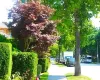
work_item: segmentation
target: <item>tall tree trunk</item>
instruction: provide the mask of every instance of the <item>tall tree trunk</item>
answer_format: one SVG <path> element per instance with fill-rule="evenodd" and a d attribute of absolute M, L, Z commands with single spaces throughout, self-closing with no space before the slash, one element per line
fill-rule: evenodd
<path fill-rule="evenodd" d="M 75 76 L 79 76 L 81 73 L 80 58 L 80 30 L 79 32 L 78 28 L 76 28 L 75 35 L 75 39 L 76 43 L 75 44 Z"/>
<path fill-rule="evenodd" d="M 81 75 L 81 71 L 80 60 L 80 34 L 79 21 L 80 23 L 79 14 L 78 13 L 80 12 L 76 11 L 74 15 L 75 21 L 75 74 L 73 75 L 77 76 Z"/>

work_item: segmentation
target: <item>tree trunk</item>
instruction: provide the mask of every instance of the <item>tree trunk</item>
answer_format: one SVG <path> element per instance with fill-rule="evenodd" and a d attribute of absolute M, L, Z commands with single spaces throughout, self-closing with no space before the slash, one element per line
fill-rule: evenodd
<path fill-rule="evenodd" d="M 77 76 L 81 75 L 81 71 L 80 60 L 80 30 L 79 25 L 80 19 L 79 18 L 79 14 L 78 10 L 77 10 L 74 15 L 75 21 L 75 71 L 74 75 Z"/>
<path fill-rule="evenodd" d="M 75 38 L 76 42 L 75 45 L 75 76 L 79 76 L 81 73 L 80 58 L 80 32 L 76 27 Z"/>
<path fill-rule="evenodd" d="M 59 45 L 59 51 L 58 58 L 58 62 L 60 62 L 60 57 L 61 49 L 61 45 Z"/>

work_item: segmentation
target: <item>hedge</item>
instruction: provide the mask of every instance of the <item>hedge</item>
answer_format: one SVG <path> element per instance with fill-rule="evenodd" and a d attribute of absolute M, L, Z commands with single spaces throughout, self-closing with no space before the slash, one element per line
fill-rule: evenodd
<path fill-rule="evenodd" d="M 42 70 L 42 66 L 39 64 L 38 63 L 37 70 L 37 75 L 39 78 Z"/>
<path fill-rule="evenodd" d="M 7 42 L 7 39 L 4 35 L 0 34 L 0 42 Z"/>
<path fill-rule="evenodd" d="M 9 80 L 9 79 L 11 76 L 12 62 L 12 45 L 9 43 L 1 43 L 0 41 L 0 79 Z"/>
<path fill-rule="evenodd" d="M 20 73 L 20 77 L 21 75 L 24 79 L 25 80 L 35 80 L 35 79 L 37 75 L 37 67 L 38 61 L 37 54 L 33 52 L 18 52 L 20 53 L 13 54 L 13 63 L 12 74 L 16 74 L 14 73 L 19 72 Z"/>
<path fill-rule="evenodd" d="M 47 71 L 49 66 L 49 58 L 40 58 L 38 61 L 38 65 L 39 63 L 42 67 L 42 73 Z"/>

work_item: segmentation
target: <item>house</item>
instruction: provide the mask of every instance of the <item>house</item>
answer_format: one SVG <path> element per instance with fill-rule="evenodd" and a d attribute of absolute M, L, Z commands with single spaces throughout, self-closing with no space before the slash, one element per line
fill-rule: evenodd
<path fill-rule="evenodd" d="M 6 37 L 10 38 L 11 34 L 10 36 L 10 31 L 7 26 L 3 23 L 0 23 L 0 34 L 4 35 Z"/>

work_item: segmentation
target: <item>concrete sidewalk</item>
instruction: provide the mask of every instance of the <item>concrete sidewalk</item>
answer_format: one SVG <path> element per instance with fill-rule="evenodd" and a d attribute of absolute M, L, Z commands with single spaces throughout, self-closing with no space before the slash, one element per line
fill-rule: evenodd
<path fill-rule="evenodd" d="M 49 70 L 48 71 L 49 75 L 48 80 L 67 80 L 67 79 L 64 72 L 63 68 L 58 66 L 54 64 L 51 64 Z"/>

